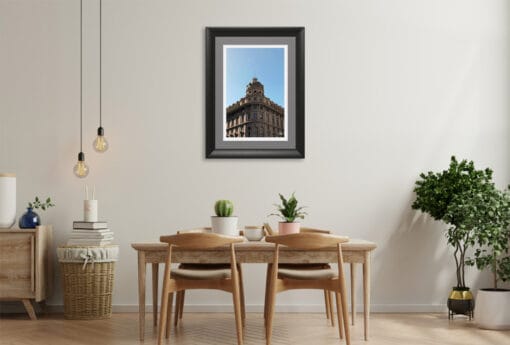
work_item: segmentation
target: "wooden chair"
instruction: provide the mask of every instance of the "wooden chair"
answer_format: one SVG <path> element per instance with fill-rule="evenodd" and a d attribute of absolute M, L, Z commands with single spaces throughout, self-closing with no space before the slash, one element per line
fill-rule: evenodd
<path fill-rule="evenodd" d="M 331 321 L 331 326 L 335 326 L 334 318 L 334 314 L 332 292 L 324 289 L 325 309 L 327 319 Z M 318 264 L 280 264 L 279 267 L 281 268 L 294 269 L 306 269 L 310 270 L 317 269 L 324 269 L 331 268 L 328 263 L 320 263 Z M 325 230 L 306 227 L 301 227 L 300 233 L 314 233 L 331 234 L 331 230 Z M 269 279 L 271 265 L 268 265 L 266 276 L 266 291 L 264 313 L 265 317 L 267 314 L 267 303 L 268 295 L 267 297 L 268 290 L 267 286 Z M 268 223 L 264 223 L 264 229 L 267 235 L 278 235 L 273 230 Z"/>
<path fill-rule="evenodd" d="M 333 303 L 332 292 L 324 289 L 325 306 L 325 310 L 327 318 L 331 321 L 331 326 L 335 326 L 334 317 L 334 312 Z M 300 233 L 314 233 L 331 234 L 331 231 L 329 230 L 318 229 L 306 227 L 300 227 Z M 303 268 L 314 269 L 322 269 L 331 268 L 327 262 L 323 264 L 307 264 L 303 265 Z"/>
<path fill-rule="evenodd" d="M 175 301 L 176 303 L 174 317 L 174 326 L 177 326 L 182 319 L 185 299 L 185 289 L 176 293 Z M 181 263 L 179 266 L 180 269 L 203 270 L 206 269 L 229 269 L 231 264 L 199 264 Z M 239 275 L 240 292 L 241 300 L 241 304 L 242 322 L 244 328 L 245 326 L 246 315 L 245 308 L 245 303 L 244 290 L 242 268 L 241 264 L 237 264 Z M 212 233 L 212 227 L 203 227 L 194 229 L 178 230 L 176 234 L 193 233 Z M 170 323 L 170 318 L 166 321 Z"/>
<path fill-rule="evenodd" d="M 347 242 L 348 238 L 344 237 L 315 233 L 299 233 L 290 235 L 276 236 L 270 236 L 266 237 L 266 242 L 275 243 L 274 259 L 271 270 L 268 297 L 267 319 L 266 322 L 266 345 L 270 344 L 272 333 L 272 324 L 274 313 L 275 298 L 277 293 L 293 289 L 316 289 L 332 291 L 335 293 L 336 299 L 340 339 L 342 339 L 344 330 L 347 345 L 350 345 L 350 333 L 347 310 L 346 293 L 346 288 L 341 244 Z M 332 269 L 312 270 L 288 269 L 283 269 L 279 267 L 279 263 L 280 245 L 302 250 L 311 250 L 336 246 L 338 250 L 338 272 Z"/>
<path fill-rule="evenodd" d="M 171 314 L 173 298 L 173 293 L 190 289 L 217 289 L 232 293 L 234 306 L 238 345 L 242 345 L 243 341 L 243 334 L 240 295 L 239 274 L 237 266 L 234 244 L 245 241 L 242 237 L 236 237 L 224 236 L 216 234 L 195 232 L 191 233 L 179 234 L 160 237 L 160 241 L 169 244 L 168 249 L 168 253 L 165 268 L 160 316 L 160 323 L 158 331 L 158 345 L 162 344 L 163 337 L 166 329 L 166 339 L 170 334 L 170 323 L 167 322 Z M 230 269 L 207 269 L 203 270 L 171 269 L 173 247 L 189 249 L 207 249 L 224 246 L 230 245 L 231 252 L 230 265 Z"/>

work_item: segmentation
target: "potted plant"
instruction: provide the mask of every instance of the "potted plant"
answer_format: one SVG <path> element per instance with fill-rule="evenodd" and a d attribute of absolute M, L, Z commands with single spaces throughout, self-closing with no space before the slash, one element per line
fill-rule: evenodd
<path fill-rule="evenodd" d="M 278 213 L 269 214 L 272 216 L 276 216 L 280 217 L 283 221 L 279 223 L 279 234 L 282 235 L 297 233 L 299 233 L 300 229 L 300 223 L 295 221 L 297 219 L 304 219 L 306 212 L 302 211 L 304 207 L 298 207 L 298 202 L 295 197 L 294 192 L 287 200 L 282 194 L 278 194 L 281 200 L 281 205 L 276 204 L 274 205 L 277 209 Z"/>
<path fill-rule="evenodd" d="M 52 202 L 50 197 L 47 198 L 45 202 L 41 202 L 38 196 L 36 196 L 34 202 L 29 202 L 28 204 L 27 211 L 20 217 L 19 222 L 19 228 L 34 228 L 40 225 L 40 218 L 37 213 L 32 210 L 35 209 L 41 209 L 44 211 L 49 208 L 55 206 Z"/>
<path fill-rule="evenodd" d="M 232 216 L 234 207 L 233 208 L 233 203 L 229 200 L 217 200 L 214 207 L 216 216 L 211 216 L 212 231 L 216 233 L 231 236 L 236 236 L 239 234 L 238 227 L 238 219 L 236 216 Z"/>
<path fill-rule="evenodd" d="M 420 174 L 420 178 L 415 185 L 416 200 L 412 203 L 412 208 L 429 214 L 436 220 L 442 221 L 449 225 L 446 234 L 448 244 L 454 249 L 453 254 L 456 265 L 456 276 L 457 284 L 453 288 L 448 299 L 449 316 L 456 314 L 468 314 L 471 318 L 474 305 L 472 295 L 465 281 L 465 262 L 467 249 L 474 245 L 474 230 L 464 218 L 465 214 L 455 207 L 462 204 L 467 192 L 483 190 L 488 185 L 492 185 L 492 170 L 488 169 L 482 170 L 475 169 L 474 162 L 463 160 L 459 163 L 453 155 L 451 159 L 449 169 L 438 173 L 429 172 Z"/>
<path fill-rule="evenodd" d="M 499 288 L 498 282 L 510 280 L 510 259 L 509 252 L 510 230 L 510 194 L 506 191 L 500 191 L 493 184 L 486 185 L 484 189 L 466 193 L 463 204 L 456 206 L 464 215 L 463 223 L 474 229 L 474 238 L 478 246 L 475 251 L 473 257 L 466 260 L 466 264 L 474 266 L 481 270 L 490 269 L 493 276 L 493 288 L 480 289 L 477 294 L 477 305 L 475 309 L 475 319 L 479 327 L 487 329 L 496 329 L 505 330 L 510 329 L 510 290 Z"/>

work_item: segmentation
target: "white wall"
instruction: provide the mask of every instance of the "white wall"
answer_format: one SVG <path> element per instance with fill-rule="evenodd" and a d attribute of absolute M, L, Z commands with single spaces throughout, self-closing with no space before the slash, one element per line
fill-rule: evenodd
<path fill-rule="evenodd" d="M 379 246 L 373 257 L 373 300 L 375 310 L 433 310 L 444 303 L 449 289 L 454 283 L 454 265 L 441 230 L 445 227 L 411 211 L 413 183 L 421 171 L 444 169 L 451 154 L 475 160 L 478 167 L 492 166 L 498 186 L 510 183 L 509 6 L 507 1 L 444 0 L 328 1 L 270 1 L 104 0 L 103 98 L 104 126 L 112 149 L 100 156 L 90 149 L 98 121 L 98 1 L 85 0 L 84 98 L 85 110 L 84 151 L 92 172 L 85 181 L 73 177 L 72 170 L 79 148 L 79 2 L 64 0 L 0 0 L 0 170 L 18 174 L 18 214 L 34 195 L 52 195 L 58 206 L 42 215 L 44 222 L 55 224 L 55 244 L 66 242 L 73 220 L 80 219 L 84 184 L 97 185 L 101 217 L 110 223 L 123 254 L 116 273 L 115 305 L 136 305 L 137 299 L 136 256 L 129 243 L 158 240 L 159 236 L 177 229 L 208 225 L 214 200 L 227 197 L 233 200 L 242 225 L 263 223 L 279 193 L 296 191 L 298 199 L 310 209 L 305 225 L 337 229 L 337 233 L 376 241 Z M 206 26 L 306 26 L 306 160 L 204 160 L 204 51 Z M 247 305 L 262 305 L 265 267 L 250 265 L 246 275 Z M 298 293 L 280 295 L 277 303 L 303 309 L 323 305 L 321 292 Z M 188 304 L 231 304 L 229 295 L 194 292 L 188 297 Z M 486 276 L 470 270 L 467 281 L 474 287 L 490 284 Z M 60 290 L 49 303 L 62 304 Z"/>

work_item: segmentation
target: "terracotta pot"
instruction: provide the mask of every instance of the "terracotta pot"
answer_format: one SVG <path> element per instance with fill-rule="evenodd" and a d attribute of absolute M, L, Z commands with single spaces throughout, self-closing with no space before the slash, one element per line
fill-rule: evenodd
<path fill-rule="evenodd" d="M 279 235 L 285 235 L 299 233 L 300 231 L 300 223 L 296 222 L 279 222 Z"/>

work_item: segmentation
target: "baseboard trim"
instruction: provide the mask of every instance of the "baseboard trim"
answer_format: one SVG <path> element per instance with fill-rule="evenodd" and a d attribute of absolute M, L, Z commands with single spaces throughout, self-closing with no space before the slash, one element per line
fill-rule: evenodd
<path fill-rule="evenodd" d="M 447 308 L 445 304 L 437 304 L 433 305 L 421 304 L 373 304 L 371 307 L 371 313 L 439 313 L 446 312 Z M 320 313 L 324 312 L 324 305 L 275 305 L 275 312 L 286 313 Z M 205 305 L 191 304 L 185 304 L 185 311 L 190 312 L 218 313 L 227 312 L 232 312 L 234 307 L 230 304 Z M 139 312 L 138 305 L 124 305 L 118 304 L 113 306 L 113 312 L 124 313 Z M 259 313 L 263 311 L 263 305 L 246 305 L 246 312 L 252 312 Z M 47 305 L 47 312 L 58 313 L 63 312 L 63 305 Z M 152 313 L 152 305 L 146 305 L 146 313 Z M 363 305 L 357 305 L 357 312 L 363 312 Z"/>

